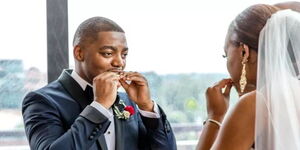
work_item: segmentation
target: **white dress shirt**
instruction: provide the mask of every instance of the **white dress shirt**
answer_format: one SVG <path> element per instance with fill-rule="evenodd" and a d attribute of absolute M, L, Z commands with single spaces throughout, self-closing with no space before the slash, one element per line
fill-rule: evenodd
<path fill-rule="evenodd" d="M 106 142 L 106 143 L 108 150 L 115 150 L 115 130 L 114 117 L 112 108 L 107 109 L 99 103 L 95 101 L 93 101 L 90 105 L 96 109 L 100 112 L 111 121 L 111 123 L 104 135 Z M 82 78 L 73 70 L 71 74 L 71 77 L 80 85 L 83 90 L 85 90 L 87 86 L 89 86 L 94 87 Z M 158 118 L 160 117 L 160 113 L 157 105 L 154 101 L 154 112 L 150 112 L 141 110 L 139 109 L 140 114 L 144 116 L 144 117 L 153 118 Z"/>

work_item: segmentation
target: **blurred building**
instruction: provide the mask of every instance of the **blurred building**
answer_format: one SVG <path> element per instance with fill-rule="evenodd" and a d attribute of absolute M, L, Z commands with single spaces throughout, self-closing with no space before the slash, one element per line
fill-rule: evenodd
<path fill-rule="evenodd" d="M 23 99 L 24 95 L 30 91 L 34 90 L 41 87 L 46 84 L 46 74 L 39 71 L 38 69 L 33 67 L 27 70 L 24 70 L 23 64 L 23 60 L 13 59 L 3 59 L 5 60 L 0 60 L 0 108 L 20 108 L 21 102 Z"/>

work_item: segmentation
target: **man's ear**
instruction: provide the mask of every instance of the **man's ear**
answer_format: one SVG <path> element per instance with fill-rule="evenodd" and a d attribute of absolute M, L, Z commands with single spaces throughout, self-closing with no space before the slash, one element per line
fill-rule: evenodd
<path fill-rule="evenodd" d="M 78 61 L 84 61 L 84 54 L 82 48 L 78 45 L 76 45 L 73 50 L 73 54 L 75 59 Z"/>
<path fill-rule="evenodd" d="M 250 49 L 249 49 L 248 45 L 245 44 L 241 44 L 242 48 L 242 63 L 246 63 L 248 61 L 250 53 Z"/>

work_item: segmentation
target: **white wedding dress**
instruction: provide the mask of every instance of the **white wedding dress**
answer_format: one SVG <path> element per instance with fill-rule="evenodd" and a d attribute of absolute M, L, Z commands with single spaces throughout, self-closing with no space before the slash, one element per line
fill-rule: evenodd
<path fill-rule="evenodd" d="M 300 13 L 289 10 L 282 10 L 272 15 L 261 32 L 260 34 L 259 41 L 258 66 L 256 98 L 256 109 L 255 132 L 255 150 L 300 150 L 300 82 L 298 78 L 300 67 Z"/>

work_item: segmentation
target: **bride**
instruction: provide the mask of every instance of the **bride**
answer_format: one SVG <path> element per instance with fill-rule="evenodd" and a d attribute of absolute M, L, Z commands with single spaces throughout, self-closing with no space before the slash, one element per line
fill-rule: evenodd
<path fill-rule="evenodd" d="M 208 88 L 206 94 L 208 118 L 205 122 L 197 147 L 198 150 L 204 150 L 208 149 L 219 150 L 247 150 L 251 149 L 266 150 L 300 150 L 300 63 L 300 13 L 289 10 L 280 10 L 276 7 L 269 5 L 259 4 L 251 6 L 238 15 L 229 27 L 224 47 L 227 60 L 227 66 L 231 79 L 224 79 L 217 83 L 213 86 Z M 228 108 L 229 94 L 232 86 L 234 86 L 240 95 L 240 99 L 230 113 L 226 114 Z M 225 89 L 222 93 L 223 87 Z"/>

